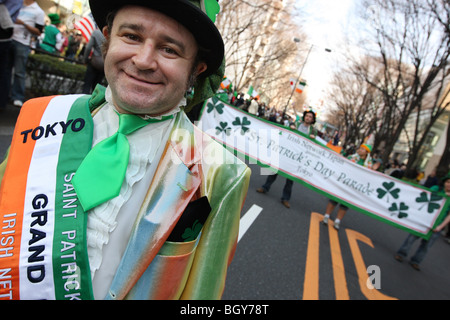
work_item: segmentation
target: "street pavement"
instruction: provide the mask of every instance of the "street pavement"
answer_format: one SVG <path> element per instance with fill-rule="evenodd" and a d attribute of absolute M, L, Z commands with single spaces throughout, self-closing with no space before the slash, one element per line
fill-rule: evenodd
<path fill-rule="evenodd" d="M 3 160 L 6 151 L 11 142 L 11 139 L 16 121 L 20 110 L 19 108 L 15 107 L 12 104 L 8 104 L 5 109 L 0 109 L 0 160 Z"/>
<path fill-rule="evenodd" d="M 331 226 L 322 225 L 321 219 L 327 204 L 327 199 L 304 186 L 294 182 L 290 210 L 281 204 L 280 199 L 285 178 L 279 176 L 267 194 L 256 193 L 256 189 L 264 183 L 267 175 L 262 175 L 260 167 L 251 163 L 252 174 L 247 197 L 241 215 L 241 232 L 235 256 L 229 268 L 223 300 L 362 300 L 383 299 L 418 300 L 450 300 L 450 276 L 447 269 L 450 264 L 450 245 L 442 238 L 437 240 L 421 265 L 421 271 L 417 271 L 411 267 L 407 260 L 401 263 L 392 258 L 407 236 L 406 232 L 350 209 L 342 222 L 339 232 Z M 2 160 L 9 145 L 19 109 L 9 105 L 6 110 L 0 110 L 0 158 Z M 413 253 L 418 245 L 418 241 L 413 248 Z"/>

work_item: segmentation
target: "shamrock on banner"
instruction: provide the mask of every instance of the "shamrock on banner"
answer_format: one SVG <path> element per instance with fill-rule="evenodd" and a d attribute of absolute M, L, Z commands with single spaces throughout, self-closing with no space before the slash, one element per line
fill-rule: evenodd
<path fill-rule="evenodd" d="M 423 203 L 427 205 L 427 212 L 430 214 L 439 209 L 440 207 L 439 203 L 436 202 L 443 200 L 443 197 L 435 193 L 431 193 L 429 199 L 426 192 L 422 192 L 419 197 L 416 198 L 416 202 L 419 203 Z M 420 208 L 420 210 L 425 206 L 425 205 Z"/>
<path fill-rule="evenodd" d="M 213 97 L 207 104 L 207 113 L 217 112 L 218 114 L 222 114 L 225 106 L 223 102 L 219 99 L 217 97 Z M 241 118 L 237 117 L 230 123 L 240 130 L 241 134 L 244 135 L 249 129 L 250 124 L 251 126 L 251 121 L 249 121 L 248 117 L 245 116 Z M 224 122 L 220 121 L 218 126 L 215 127 L 217 134 L 223 132 L 227 135 L 230 135 L 232 128 L 230 127 L 228 122 Z"/>
<path fill-rule="evenodd" d="M 395 188 L 395 183 L 393 182 L 383 182 L 382 186 L 384 187 L 382 188 L 377 188 L 378 198 L 381 199 L 382 199 L 385 195 L 388 203 L 389 201 L 389 196 L 391 196 L 395 199 L 398 199 L 400 190 L 399 188 Z"/>
<path fill-rule="evenodd" d="M 251 126 L 251 122 L 244 116 L 242 119 L 237 117 L 236 116 L 235 121 L 232 122 L 232 124 L 241 128 L 241 134 L 244 135 L 249 129 L 250 124 Z"/>
<path fill-rule="evenodd" d="M 224 146 L 265 168 L 269 167 L 273 172 L 299 183 L 353 209 L 404 230 L 427 239 L 432 235 L 434 226 L 446 212 L 450 204 L 445 198 L 421 186 L 417 186 L 356 164 L 329 148 L 319 139 L 313 139 L 295 130 L 261 119 L 214 97 L 205 102 L 200 119 L 200 128 Z"/>

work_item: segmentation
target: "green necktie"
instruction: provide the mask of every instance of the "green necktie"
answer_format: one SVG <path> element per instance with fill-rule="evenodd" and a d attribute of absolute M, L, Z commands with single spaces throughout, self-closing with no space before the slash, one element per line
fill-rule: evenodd
<path fill-rule="evenodd" d="M 145 120 L 138 116 L 129 114 L 119 114 L 119 129 L 115 134 L 99 142 L 87 155 L 80 165 L 72 181 L 78 197 L 84 210 L 87 211 L 119 195 L 122 184 L 124 180 L 129 158 L 130 149 L 128 140 L 126 136 L 150 123 L 158 122 L 173 118 L 173 115 L 169 116 L 163 116 L 160 120 L 152 119 Z"/>

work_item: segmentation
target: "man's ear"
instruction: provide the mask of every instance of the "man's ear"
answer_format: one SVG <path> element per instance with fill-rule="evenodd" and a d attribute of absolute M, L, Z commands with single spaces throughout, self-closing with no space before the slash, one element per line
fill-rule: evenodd
<path fill-rule="evenodd" d="M 109 36 L 109 30 L 107 26 L 104 26 L 102 30 L 102 32 L 105 38 L 108 38 Z"/>
<path fill-rule="evenodd" d="M 102 32 L 105 38 L 105 42 L 101 45 L 101 50 L 103 59 L 105 59 L 107 53 L 108 51 L 110 38 L 109 40 L 109 29 L 106 25 L 104 28 L 103 26 Z"/>
<path fill-rule="evenodd" d="M 199 75 L 207 70 L 207 66 L 206 64 L 207 63 L 201 62 L 197 65 L 196 70 L 196 76 L 200 76 Z"/>

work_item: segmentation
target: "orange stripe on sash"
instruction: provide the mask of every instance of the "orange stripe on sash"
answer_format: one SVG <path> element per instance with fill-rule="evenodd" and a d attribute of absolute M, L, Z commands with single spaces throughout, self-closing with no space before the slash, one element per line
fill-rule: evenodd
<path fill-rule="evenodd" d="M 16 124 L 9 154 L 9 159 L 15 160 L 8 162 L 3 179 L 1 183 L 0 194 L 0 284 L 0 299 L 12 299 L 16 300 L 20 298 L 19 291 L 19 257 L 22 229 L 24 203 L 28 172 L 36 141 L 31 138 L 31 132 L 28 133 L 26 143 L 24 143 L 24 135 L 22 132 L 33 129 L 39 126 L 42 117 L 48 104 L 54 96 L 29 100 L 23 106 Z"/>

